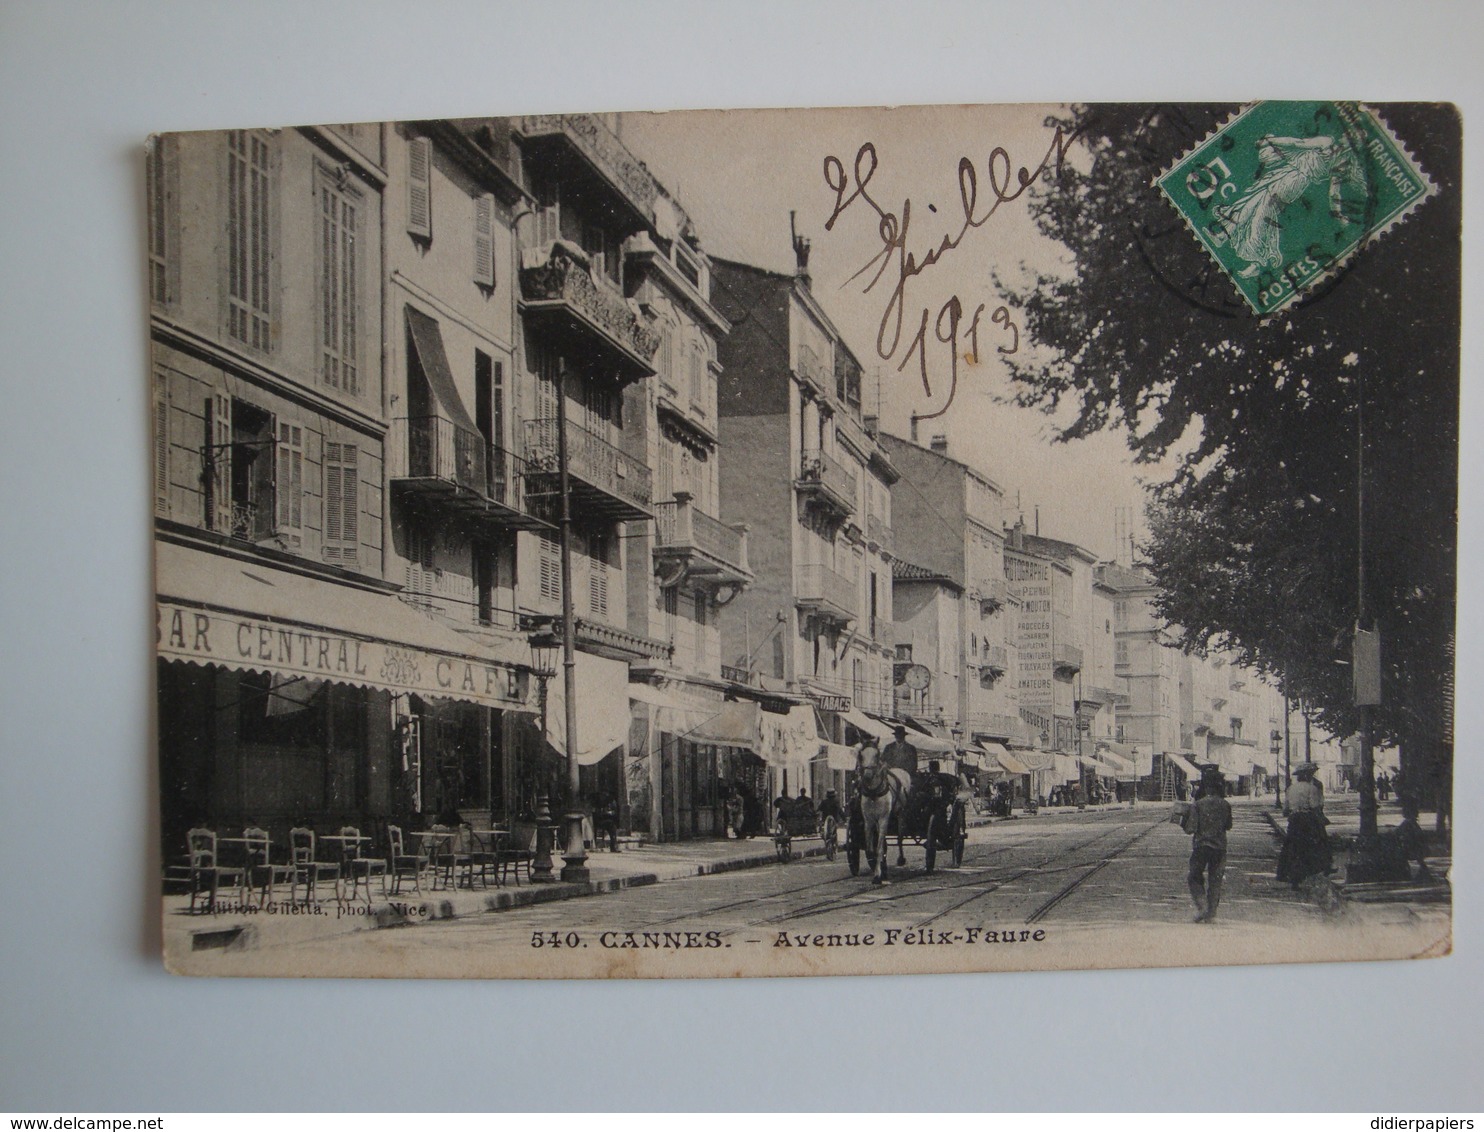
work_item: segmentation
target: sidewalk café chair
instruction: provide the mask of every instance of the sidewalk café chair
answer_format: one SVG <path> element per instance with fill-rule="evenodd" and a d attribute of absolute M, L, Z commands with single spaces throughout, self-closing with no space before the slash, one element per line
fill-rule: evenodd
<path fill-rule="evenodd" d="M 391 878 L 391 894 L 399 894 L 402 877 L 412 877 L 414 891 L 421 893 L 421 877 L 428 860 L 420 853 L 409 854 L 405 850 L 405 842 L 403 830 L 397 825 L 388 825 L 388 838 L 390 850 L 388 860 L 388 871 Z"/>
<path fill-rule="evenodd" d="M 249 895 L 253 887 L 260 887 L 259 908 L 272 899 L 275 884 L 285 881 L 292 882 L 293 870 L 290 863 L 274 863 L 271 858 L 271 841 L 268 832 L 260 827 L 251 826 L 244 829 L 243 836 L 245 852 L 244 887 Z"/>
<path fill-rule="evenodd" d="M 434 892 L 440 888 L 440 879 L 445 887 L 452 888 L 454 883 L 454 857 L 452 841 L 453 832 L 447 825 L 434 824 L 429 827 L 428 833 L 442 835 L 423 839 L 431 877 L 431 886 Z"/>
<path fill-rule="evenodd" d="M 477 869 L 481 886 L 488 887 L 495 868 L 495 856 L 484 840 L 474 833 L 470 823 L 461 823 L 455 849 L 455 868 L 464 870 L 464 876 L 470 889 L 474 887 L 475 872 Z"/>
<path fill-rule="evenodd" d="M 318 860 L 316 853 L 316 839 L 312 830 L 302 827 L 295 827 L 290 832 L 290 893 L 291 903 L 297 903 L 297 887 L 302 884 L 305 889 L 305 904 L 316 903 L 316 883 L 322 879 L 333 880 L 337 902 L 340 900 L 342 871 L 340 862 Z"/>
<path fill-rule="evenodd" d="M 533 825 L 515 828 L 503 838 L 503 843 L 496 851 L 495 857 L 501 884 L 507 883 L 511 867 L 514 866 L 516 883 L 520 883 L 519 876 L 521 864 L 525 865 L 529 882 L 535 857 L 535 842 L 537 830 Z"/>
<path fill-rule="evenodd" d="M 196 901 L 202 890 L 203 882 L 207 882 L 209 889 L 204 911 L 215 912 L 217 892 L 223 883 L 240 886 L 243 882 L 245 870 L 237 866 L 224 866 L 219 863 L 218 856 L 217 835 L 214 831 L 203 828 L 193 828 L 188 831 L 188 851 L 190 875 L 190 913 L 196 913 Z"/>
<path fill-rule="evenodd" d="M 351 888 L 347 900 L 353 902 L 357 890 L 364 882 L 367 904 L 371 904 L 370 879 L 374 876 L 381 876 L 383 895 L 387 895 L 387 861 L 383 858 L 372 856 L 363 856 L 360 851 L 362 843 L 359 828 L 345 825 L 340 831 L 342 850 L 342 878 L 349 880 Z"/>

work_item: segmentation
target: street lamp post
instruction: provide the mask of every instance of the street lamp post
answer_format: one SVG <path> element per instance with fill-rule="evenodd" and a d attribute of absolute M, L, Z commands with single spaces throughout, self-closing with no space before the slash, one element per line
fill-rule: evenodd
<path fill-rule="evenodd" d="M 566 360 L 560 357 L 556 370 L 555 388 L 559 484 L 559 534 L 562 624 L 561 632 L 568 786 L 568 806 L 565 820 L 567 835 L 561 879 L 568 882 L 584 882 L 589 879 L 583 835 L 583 816 L 580 809 L 580 766 L 578 757 L 575 665 L 575 622 L 572 597 L 571 539 L 571 508 L 566 418 L 565 379 Z"/>

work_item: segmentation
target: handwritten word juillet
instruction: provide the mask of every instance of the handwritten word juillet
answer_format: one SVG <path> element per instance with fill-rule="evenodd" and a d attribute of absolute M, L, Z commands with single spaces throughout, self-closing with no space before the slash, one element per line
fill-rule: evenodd
<path fill-rule="evenodd" d="M 823 178 L 836 197 L 825 230 L 832 231 L 837 220 L 859 200 L 871 207 L 877 219 L 881 249 L 845 282 L 849 283 L 876 269 L 861 291 L 870 292 L 894 264 L 896 279 L 881 315 L 876 342 L 877 355 L 885 361 L 898 357 L 905 325 L 910 281 L 925 274 L 964 241 L 969 232 L 985 225 L 1003 204 L 1017 200 L 1048 168 L 1059 172 L 1072 144 L 1080 137 L 1080 129 L 1067 135 L 1058 125 L 1047 152 L 1035 169 L 1015 168 L 1008 152 L 998 145 L 990 152 L 986 165 L 992 201 L 980 212 L 978 171 L 969 157 L 960 157 L 957 174 L 962 223 L 956 234 L 944 234 L 936 247 L 931 247 L 920 257 L 907 249 L 913 211 L 911 198 L 904 199 L 899 213 L 886 210 L 869 192 L 868 187 L 880 164 L 875 144 L 867 141 L 856 152 L 851 176 L 837 156 L 824 157 Z M 943 407 L 921 419 L 940 417 L 951 407 L 957 389 L 960 342 L 966 336 L 973 362 L 978 364 L 980 320 L 988 304 L 980 302 L 965 325 L 965 304 L 956 293 L 941 305 L 934 319 L 928 307 L 921 307 L 914 332 L 896 367 L 900 373 L 916 354 L 925 395 L 933 396 L 927 360 L 929 324 L 935 339 L 949 348 L 950 386 Z M 1011 345 L 997 347 L 999 353 L 1014 354 L 1019 348 L 1019 331 L 1007 306 L 998 306 L 990 315 L 991 321 L 1012 335 Z"/>

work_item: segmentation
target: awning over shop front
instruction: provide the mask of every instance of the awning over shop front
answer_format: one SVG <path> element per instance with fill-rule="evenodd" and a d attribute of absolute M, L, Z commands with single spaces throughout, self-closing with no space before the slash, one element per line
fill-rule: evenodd
<path fill-rule="evenodd" d="M 269 673 L 286 679 L 323 680 L 433 698 L 455 699 L 507 710 L 536 712 L 527 645 L 519 640 L 502 643 L 470 637 L 386 594 L 175 543 L 156 540 L 157 650 L 163 659 Z"/>
<path fill-rule="evenodd" d="M 1100 749 L 1097 756 L 1100 761 L 1111 768 L 1114 775 L 1121 781 L 1133 781 L 1136 777 L 1135 765 L 1132 761 L 1111 750 Z"/>
<path fill-rule="evenodd" d="M 582 652 L 576 652 L 574 674 L 577 727 L 577 757 L 580 765 L 593 765 L 627 742 L 630 717 L 630 689 L 627 664 Z M 561 670 L 548 681 L 546 720 L 546 739 L 561 754 L 567 753 L 565 680 Z"/>
<path fill-rule="evenodd" d="M 958 750 L 952 742 L 934 735 L 928 734 L 909 728 L 906 737 L 907 741 L 917 749 L 920 755 L 955 757 Z"/>
<path fill-rule="evenodd" d="M 1030 774 L 1033 770 L 1001 744 L 986 742 L 979 744 L 993 764 L 997 764 L 1004 772 L 1014 775 Z"/>
<path fill-rule="evenodd" d="M 821 754 L 830 770 L 847 771 L 853 771 L 856 766 L 856 748 L 849 746 L 826 742 L 821 744 L 822 748 Z"/>
<path fill-rule="evenodd" d="M 692 729 L 688 737 L 697 742 L 707 742 L 725 746 L 740 747 L 757 752 L 759 740 L 758 718 L 762 713 L 759 703 L 750 701 L 724 702 L 717 712 L 702 721 Z"/>
<path fill-rule="evenodd" d="M 1151 772 L 1148 755 L 1148 748 L 1142 748 L 1136 745 L 1107 740 L 1100 740 L 1097 745 L 1100 751 L 1105 750 L 1109 751 L 1131 764 L 1134 773 L 1141 776 Z"/>
<path fill-rule="evenodd" d="M 891 741 L 892 735 L 892 730 L 890 726 L 867 715 L 858 709 L 853 707 L 840 715 L 845 722 L 858 731 L 882 744 Z"/>
<path fill-rule="evenodd" d="M 767 762 L 779 766 L 798 766 L 810 762 L 818 752 L 821 742 L 812 705 L 795 705 L 786 715 L 762 710 L 758 715 L 758 744 L 755 751 Z"/>
<path fill-rule="evenodd" d="M 1193 784 L 1199 781 L 1201 776 L 1199 770 L 1190 762 L 1179 754 L 1166 753 L 1166 760 L 1183 774 L 1189 782 Z"/>

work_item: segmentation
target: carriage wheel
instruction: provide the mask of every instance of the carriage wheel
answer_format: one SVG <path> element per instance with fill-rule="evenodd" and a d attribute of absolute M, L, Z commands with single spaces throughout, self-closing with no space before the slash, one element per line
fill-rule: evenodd
<path fill-rule="evenodd" d="M 962 805 L 957 805 L 954 810 L 953 825 L 954 832 L 952 852 L 953 862 L 956 867 L 962 865 L 965 851 L 966 839 L 966 816 Z"/>
<path fill-rule="evenodd" d="M 860 871 L 860 850 L 856 847 L 852 845 L 847 845 L 846 852 L 847 862 L 852 876 L 858 876 Z"/>
<path fill-rule="evenodd" d="M 828 862 L 836 859 L 838 849 L 837 840 L 837 825 L 834 818 L 827 818 L 823 824 L 824 854 Z"/>
<path fill-rule="evenodd" d="M 939 819 L 937 815 L 933 815 L 930 819 L 924 841 L 926 872 L 930 874 L 934 871 L 936 862 L 938 829 Z"/>

